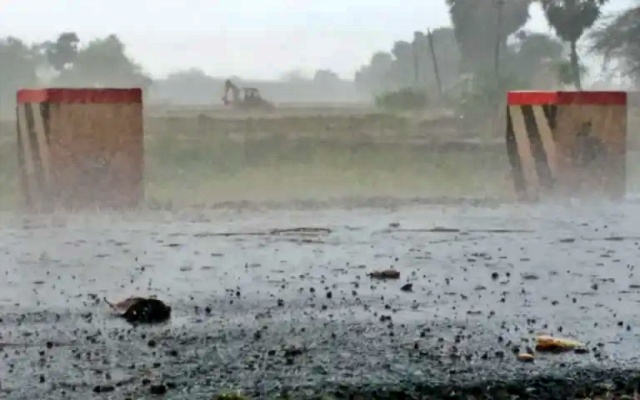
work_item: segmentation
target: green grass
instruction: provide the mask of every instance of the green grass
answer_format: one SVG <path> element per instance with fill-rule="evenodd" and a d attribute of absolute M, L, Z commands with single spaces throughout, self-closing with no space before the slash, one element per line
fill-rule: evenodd
<path fill-rule="evenodd" d="M 250 139 L 244 142 L 203 137 L 186 139 L 182 137 L 165 135 L 149 140 L 147 164 L 147 193 L 149 198 L 161 203 L 200 205 L 226 201 L 247 200 L 255 201 L 318 200 L 345 197 L 463 197 L 480 197 L 508 195 L 506 156 L 489 151 L 471 152 L 451 151 L 444 153 L 434 152 L 426 146 L 407 145 L 402 143 L 370 144 L 342 143 L 312 140 L 280 140 L 274 137 L 263 139 Z"/>
<path fill-rule="evenodd" d="M 372 143 L 372 136 L 364 132 L 327 131 L 323 126 L 317 127 L 317 135 L 312 131 L 313 125 L 293 126 L 290 131 L 281 133 L 259 132 L 255 125 L 250 132 L 224 131 L 219 124 L 206 130 L 191 119 L 186 119 L 184 123 L 160 124 L 156 121 L 147 125 L 145 144 L 146 199 L 149 205 L 178 207 L 201 206 L 230 201 L 246 201 L 327 200 L 348 197 L 490 197 L 509 196 L 511 192 L 506 155 L 501 148 L 490 150 L 437 152 L 425 145 L 407 144 L 407 131 L 402 130 L 396 134 L 389 134 L 387 125 L 383 130 L 385 143 Z M 15 208 L 19 202 L 15 132 L 6 128 L 0 131 L 0 206 L 3 210 Z M 381 132 L 371 132 L 380 138 Z"/>
<path fill-rule="evenodd" d="M 14 137 L 0 136 L 0 209 L 5 210 L 17 207 L 19 186 L 17 162 L 17 145 Z M 0 133 L 4 134 L 6 131 L 0 129 Z"/>

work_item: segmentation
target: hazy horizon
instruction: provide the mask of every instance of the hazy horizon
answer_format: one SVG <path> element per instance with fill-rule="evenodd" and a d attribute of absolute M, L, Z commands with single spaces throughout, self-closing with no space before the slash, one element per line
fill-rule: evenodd
<path fill-rule="evenodd" d="M 308 0 L 245 0 L 241 2 L 223 0 L 214 4 L 204 0 L 135 0 L 56 0 L 55 4 L 44 0 L 0 0 L 0 35 L 18 37 L 30 42 L 50 40 L 62 31 L 76 31 L 83 41 L 116 32 L 126 44 L 128 53 L 154 77 L 161 78 L 170 73 L 194 67 L 216 77 L 234 75 L 254 79 L 278 79 L 288 71 L 295 70 L 310 73 L 318 69 L 331 69 L 344 78 L 351 79 L 358 68 L 369 61 L 375 51 L 388 51 L 396 40 L 411 40 L 414 31 L 451 25 L 445 0 L 422 1 L 410 0 L 401 5 L 390 1 L 369 2 L 328 0 L 313 3 Z M 525 28 L 535 31 L 551 32 L 538 7 L 533 6 L 531 20 Z M 616 11 L 631 3 L 631 0 L 613 0 L 606 8 L 606 12 Z"/>

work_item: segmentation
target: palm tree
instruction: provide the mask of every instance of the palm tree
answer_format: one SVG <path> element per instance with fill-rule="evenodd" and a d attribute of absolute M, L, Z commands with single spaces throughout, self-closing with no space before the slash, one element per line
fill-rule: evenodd
<path fill-rule="evenodd" d="M 496 45 L 500 48 L 505 48 L 508 37 L 522 28 L 528 22 L 530 15 L 528 10 L 533 0 L 446 0 L 454 28 L 456 37 L 464 62 L 470 72 L 491 67 L 494 60 Z"/>
<path fill-rule="evenodd" d="M 581 38 L 585 31 L 592 27 L 601 15 L 601 7 L 609 0 L 540 0 L 544 12 L 547 20 L 554 30 L 557 36 L 570 45 L 570 66 L 573 83 L 578 90 L 582 90 L 581 77 L 581 69 L 579 55 L 577 49 L 577 42 Z"/>
<path fill-rule="evenodd" d="M 605 59 L 609 60 L 614 58 L 622 61 L 627 66 L 627 71 L 631 76 L 635 76 L 637 82 L 640 82 L 640 4 L 621 13 L 613 18 L 610 23 L 593 32 L 591 36 L 593 40 L 591 49 L 605 56 Z"/>

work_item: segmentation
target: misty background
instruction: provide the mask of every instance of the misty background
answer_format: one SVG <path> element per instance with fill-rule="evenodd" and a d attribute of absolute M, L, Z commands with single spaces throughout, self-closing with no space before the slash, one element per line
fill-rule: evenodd
<path fill-rule="evenodd" d="M 16 90 L 27 87 L 140 87 L 144 88 L 145 202 L 156 207 L 202 206 L 230 201 L 389 197 L 428 198 L 477 198 L 513 196 L 513 184 L 504 144 L 506 90 L 603 89 L 633 90 L 640 81 L 640 0 L 440 0 L 366 3 L 326 1 L 320 2 L 273 0 L 240 2 L 87 0 L 28 1 L 0 0 L 0 181 L 5 190 L 0 193 L 0 207 L 17 205 L 18 172 L 15 109 Z M 223 86 L 228 77 L 239 87 L 255 87 L 276 107 L 257 112 L 242 98 L 223 107 Z M 628 177 L 640 177 L 639 144 L 629 143 Z M 640 180 L 634 179 L 630 192 L 640 192 Z M 640 125 L 629 118 L 631 129 Z M 638 143 L 640 134 L 630 132 Z"/>
<path fill-rule="evenodd" d="M 362 2 L 263 0 L 207 2 L 203 0 L 164 1 L 92 0 L 57 0 L 54 7 L 43 0 L 16 1 L 4 0 L 0 7 L 0 109 L 13 111 L 16 90 L 23 87 L 60 86 L 114 87 L 143 86 L 147 102 L 156 104 L 197 105 L 221 104 L 223 81 L 230 77 L 239 85 L 258 87 L 265 97 L 277 103 L 372 103 L 380 94 L 408 88 L 418 88 L 432 97 L 456 97 L 479 81 L 485 81 L 499 66 L 502 81 L 499 88 L 485 89 L 481 97 L 507 89 L 554 88 L 577 84 L 571 68 L 571 40 L 553 25 L 540 4 L 529 0 L 508 0 L 500 6 L 500 24 L 497 20 L 499 0 L 445 0 L 366 3 Z M 637 65 L 640 52 L 631 45 L 632 33 L 618 26 L 618 32 L 613 32 L 616 22 L 621 25 L 624 13 L 638 12 L 638 2 L 633 0 L 592 1 L 601 5 L 596 23 L 586 26 L 576 41 L 579 54 L 579 77 L 588 87 L 629 89 L 640 81 Z"/>

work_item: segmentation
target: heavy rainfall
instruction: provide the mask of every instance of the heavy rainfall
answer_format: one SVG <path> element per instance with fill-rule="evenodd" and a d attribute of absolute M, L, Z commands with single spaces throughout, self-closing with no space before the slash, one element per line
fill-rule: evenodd
<path fill-rule="evenodd" d="M 438 25 L 405 27 L 410 34 L 383 42 L 347 75 L 327 64 L 281 71 L 277 80 L 229 74 L 214 45 L 202 65 L 186 65 L 166 74 L 152 74 L 154 59 L 138 56 L 120 33 L 91 36 L 69 28 L 36 41 L 4 30 L 0 43 L 0 304 L 0 399 L 636 399 L 640 393 L 639 284 L 635 262 L 640 250 L 640 146 L 640 3 L 614 0 L 436 0 L 449 18 Z M 264 54 L 263 64 L 278 64 L 277 57 Z M 548 31 L 530 28 L 535 17 Z"/>

